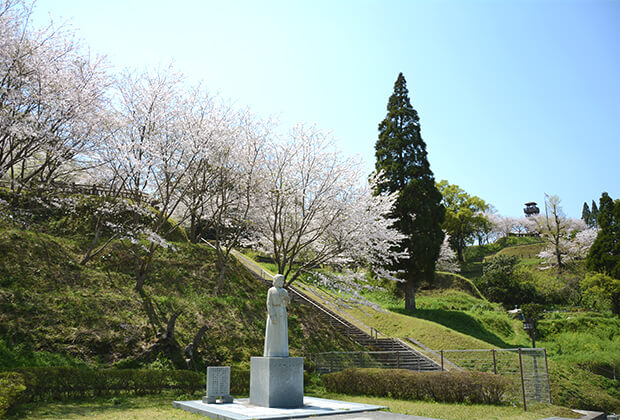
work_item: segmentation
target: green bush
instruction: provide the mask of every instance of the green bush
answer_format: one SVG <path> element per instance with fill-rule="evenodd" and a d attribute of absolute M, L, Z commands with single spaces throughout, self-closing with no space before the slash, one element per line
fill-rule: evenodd
<path fill-rule="evenodd" d="M 0 418 L 4 416 L 9 410 L 20 402 L 21 395 L 26 389 L 24 377 L 18 373 L 14 372 L 0 372 Z"/>
<path fill-rule="evenodd" d="M 439 402 L 462 403 L 466 402 L 474 403 L 497 404 L 501 402 L 511 384 L 510 380 L 502 376 L 478 372 L 417 372 L 395 369 L 361 369 L 351 368 L 340 372 L 323 375 L 323 382 L 328 392 L 358 395 L 365 395 L 410 400 L 430 400 Z"/>
<path fill-rule="evenodd" d="M 620 315 L 620 280 L 601 273 L 588 273 L 585 278 L 581 281 L 580 285 L 582 292 L 583 302 L 584 306 L 602 311 L 612 311 L 615 315 Z"/>
<path fill-rule="evenodd" d="M 250 386 L 250 370 L 244 369 L 233 368 L 231 368 L 230 389 L 231 394 L 248 394 Z"/>
<path fill-rule="evenodd" d="M 483 290 L 487 298 L 491 301 L 500 302 L 507 306 L 520 305 L 524 303 L 536 302 L 540 299 L 532 282 L 531 275 L 528 271 L 517 269 L 518 258 L 513 256 L 504 256 L 500 255 L 485 263 L 483 269 L 483 276 L 479 281 L 478 288 Z"/>

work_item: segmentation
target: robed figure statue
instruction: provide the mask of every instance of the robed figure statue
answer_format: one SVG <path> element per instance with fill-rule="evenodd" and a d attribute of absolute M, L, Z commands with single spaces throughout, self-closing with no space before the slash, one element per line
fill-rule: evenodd
<path fill-rule="evenodd" d="M 273 286 L 268 290 L 267 303 L 268 314 L 266 326 L 264 353 L 264 357 L 289 357 L 288 344 L 288 327 L 286 306 L 291 301 L 287 290 L 283 288 L 284 282 L 284 276 L 278 273 L 273 280 Z"/>

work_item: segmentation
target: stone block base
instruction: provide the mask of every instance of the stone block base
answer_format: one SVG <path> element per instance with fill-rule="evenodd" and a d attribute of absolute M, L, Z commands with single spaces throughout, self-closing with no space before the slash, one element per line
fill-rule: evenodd
<path fill-rule="evenodd" d="M 303 365 L 304 359 L 301 357 L 251 357 L 251 364 L 250 387 L 250 403 L 256 405 L 264 407 L 285 408 L 298 408 L 303 406 Z"/>
<path fill-rule="evenodd" d="M 218 402 L 218 397 L 210 397 L 206 396 L 202 398 L 202 402 L 206 404 L 213 404 Z M 229 395 L 225 396 L 222 396 L 219 400 L 222 403 L 232 403 L 233 401 L 233 397 Z"/>

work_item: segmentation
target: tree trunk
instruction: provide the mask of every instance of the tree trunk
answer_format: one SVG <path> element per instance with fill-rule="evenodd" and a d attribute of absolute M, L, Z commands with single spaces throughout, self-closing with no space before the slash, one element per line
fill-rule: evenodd
<path fill-rule="evenodd" d="M 183 312 L 179 311 L 178 312 L 172 315 L 167 324 L 167 326 L 162 338 L 172 340 L 174 340 L 175 326 L 178 316 Z"/>
<path fill-rule="evenodd" d="M 186 346 L 184 350 L 184 354 L 186 359 L 188 369 L 194 369 L 198 366 L 196 359 L 198 348 L 203 337 L 207 330 L 207 325 L 203 325 L 198 331 L 195 335 L 191 343 Z"/>
<path fill-rule="evenodd" d="M 464 263 L 463 252 L 463 248 L 459 245 L 457 248 L 457 260 L 462 263 L 463 261 Z"/>
<path fill-rule="evenodd" d="M 136 358 L 143 363 L 149 363 L 151 362 L 161 355 L 166 356 L 172 363 L 176 369 L 182 369 L 187 368 L 187 363 L 183 356 L 183 352 L 174 337 L 174 333 L 176 321 L 181 312 L 177 312 L 171 316 L 167 324 L 166 329 L 159 334 L 155 342 L 140 354 Z"/>
<path fill-rule="evenodd" d="M 219 272 L 217 288 L 214 295 L 219 296 L 222 290 L 227 266 L 227 263 L 222 263 L 222 265 Z"/>
<path fill-rule="evenodd" d="M 561 255 L 560 245 L 559 236 L 555 242 L 555 248 L 556 258 L 558 269 L 558 274 L 561 274 L 563 269 L 563 265 Z"/>
<path fill-rule="evenodd" d="M 143 292 L 143 287 L 145 278 L 145 274 L 141 272 L 138 272 L 136 275 L 136 279 L 135 290 L 137 293 L 142 294 Z"/>
<path fill-rule="evenodd" d="M 153 331 L 153 335 L 157 335 L 161 329 L 161 322 L 150 299 L 143 289 L 138 292 L 138 293 L 142 301 L 143 307 L 147 316 L 149 322 Z"/>
<path fill-rule="evenodd" d="M 416 305 L 415 296 L 416 288 L 413 279 L 408 279 L 408 280 L 405 286 L 405 310 L 416 310 Z"/>

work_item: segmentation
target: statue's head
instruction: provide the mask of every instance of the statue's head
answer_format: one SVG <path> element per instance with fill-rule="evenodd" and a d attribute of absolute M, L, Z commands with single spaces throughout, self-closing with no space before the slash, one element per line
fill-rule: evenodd
<path fill-rule="evenodd" d="M 284 277 L 282 274 L 278 274 L 274 276 L 273 281 L 273 285 L 276 287 L 283 287 L 284 283 Z"/>

